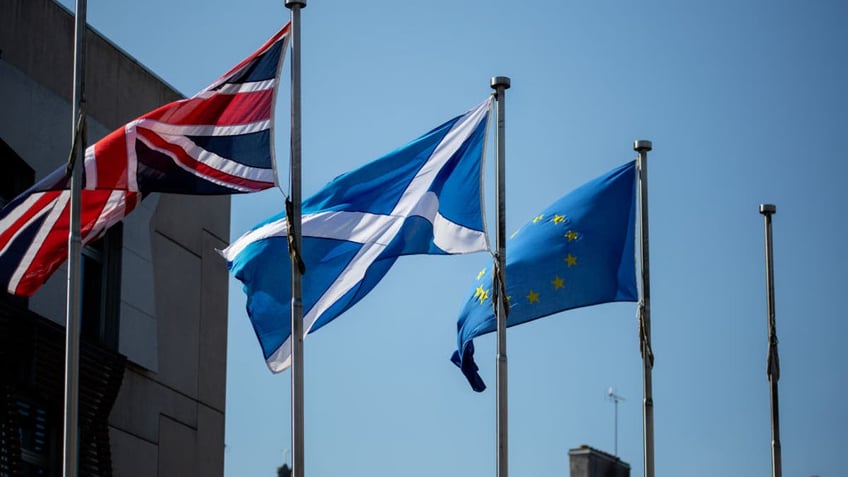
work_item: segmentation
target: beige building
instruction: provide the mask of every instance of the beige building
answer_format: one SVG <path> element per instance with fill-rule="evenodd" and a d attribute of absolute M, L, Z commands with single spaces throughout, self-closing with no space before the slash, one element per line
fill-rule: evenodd
<path fill-rule="evenodd" d="M 213 249 L 225 246 L 229 236 L 229 198 L 151 194 L 125 221 L 84 251 L 80 423 L 80 475 L 117 476 L 223 476 L 228 274 L 225 265 Z M 5 0 L 0 3 L 0 164 L 0 205 L 63 164 L 70 148 L 74 16 L 52 0 Z M 64 400 L 64 336 L 66 269 L 62 268 L 28 301 L 0 293 L 0 476 L 33 475 L 61 475 Z M 86 78 L 89 144 L 128 121 L 163 104 L 181 98 L 180 94 L 98 33 L 89 30 Z"/>

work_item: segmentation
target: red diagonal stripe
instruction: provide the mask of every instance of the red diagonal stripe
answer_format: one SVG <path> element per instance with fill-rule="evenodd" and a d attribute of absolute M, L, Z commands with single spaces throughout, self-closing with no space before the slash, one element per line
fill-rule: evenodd
<path fill-rule="evenodd" d="M 47 192 L 40 192 L 41 196 L 33 205 L 6 230 L 0 233 L 0 249 L 5 248 L 14 235 L 22 229 L 28 221 L 29 221 L 40 212 L 50 207 L 51 204 L 62 191 L 49 191 Z"/>
<path fill-rule="evenodd" d="M 126 135 L 125 126 L 122 126 L 94 144 L 94 154 L 97 173 L 97 183 L 93 186 L 98 189 L 117 189 L 126 190 L 128 186 L 128 165 Z M 86 187 L 92 186 L 86 183 Z"/>
<path fill-rule="evenodd" d="M 210 125 L 227 126 L 248 124 L 270 119 L 272 107 L 273 89 L 247 93 L 229 94 L 216 94 L 208 98 L 195 98 L 168 104 L 141 117 L 177 125 Z"/>

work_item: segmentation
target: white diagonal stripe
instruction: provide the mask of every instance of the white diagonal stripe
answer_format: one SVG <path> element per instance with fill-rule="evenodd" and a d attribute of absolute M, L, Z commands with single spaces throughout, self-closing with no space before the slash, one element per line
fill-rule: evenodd
<path fill-rule="evenodd" d="M 470 112 L 454 125 L 435 149 L 431 156 L 409 184 L 391 215 L 407 217 L 427 200 L 427 190 L 441 168 L 460 147 L 486 115 L 490 107 L 490 99 L 482 103 L 474 110 Z M 379 238 L 365 245 L 349 263 L 340 275 L 320 297 L 304 317 L 304 334 L 308 333 L 318 316 L 325 311 L 363 279 L 366 272 L 384 249 L 386 244 L 390 243 L 401 229 L 403 220 L 393 221 L 389 227 L 383 228 Z"/>
<path fill-rule="evenodd" d="M 266 359 L 266 363 L 271 371 L 275 373 L 281 372 L 287 369 L 291 366 L 291 333 L 279 348 L 270 356 Z"/>
<path fill-rule="evenodd" d="M 33 206 L 45 193 L 33 193 L 15 208 L 11 210 L 9 214 L 0 221 L 0 230 L 9 230 L 24 214 L 29 212 Z M 34 221 L 38 219 L 46 213 L 50 205 L 42 208 L 25 222 L 22 226 L 16 227 L 16 231 L 10 238 L 4 247 L 0 251 L 0 255 L 4 255 L 13 241 Z"/>
<path fill-rule="evenodd" d="M 58 220 L 61 216 L 70 198 L 70 191 L 62 191 L 53 202 L 52 207 L 48 215 L 42 223 L 32 242 L 17 267 L 9 282 L 8 289 L 10 292 L 14 293 L 23 276 L 29 268 L 37 253 Z"/>
<path fill-rule="evenodd" d="M 138 126 L 165 135 L 202 136 L 235 136 L 259 132 L 270 129 L 272 120 L 268 119 L 245 124 L 228 126 L 206 125 L 177 125 L 149 119 L 142 119 L 135 122 Z"/>
<path fill-rule="evenodd" d="M 438 214 L 433 221 L 434 244 L 449 254 L 459 254 L 472 253 L 487 250 L 488 246 L 487 236 L 484 231 L 480 231 L 463 226 L 455 223 Z"/>
<path fill-rule="evenodd" d="M 435 178 L 445 164 L 461 146 L 488 112 L 491 102 L 487 100 L 482 103 L 453 126 L 433 152 L 431 156 L 419 172 L 413 179 L 392 212 L 393 215 L 408 215 L 427 191 Z"/>
<path fill-rule="evenodd" d="M 328 211 L 304 215 L 302 219 L 302 237 L 334 239 L 363 244 L 368 243 L 389 244 L 383 241 L 387 236 L 386 231 L 395 223 L 402 224 L 406 217 L 400 217 L 362 212 Z M 437 246 L 449 253 L 470 253 L 486 249 L 485 233 L 480 231 L 457 224 L 445 218 L 437 211 L 438 204 L 435 200 L 426 202 L 432 206 L 428 211 L 419 206 L 412 215 L 417 215 L 425 218 L 434 225 L 434 240 Z M 261 226 L 244 234 L 219 253 L 230 262 L 250 244 L 267 238 L 287 236 L 287 225 L 285 217 Z"/>
<path fill-rule="evenodd" d="M 138 136 L 137 133 L 137 121 L 134 121 L 127 124 L 125 128 L 125 136 L 127 160 L 127 177 L 128 189 L 132 191 L 139 191 L 138 180 L 138 158 L 135 147 Z"/>
<path fill-rule="evenodd" d="M 270 79 L 268 80 L 236 84 L 225 84 L 214 90 L 204 90 L 193 97 L 197 99 L 204 99 L 221 94 L 230 95 L 235 95 L 241 93 L 249 93 L 269 90 L 273 89 L 276 81 L 276 79 Z"/>
<path fill-rule="evenodd" d="M 93 145 L 85 149 L 84 154 L 84 158 L 85 182 L 84 187 L 87 189 L 96 189 L 98 186 L 98 181 L 97 166 L 95 158 L 95 148 Z"/>
<path fill-rule="evenodd" d="M 212 168 L 233 176 L 254 181 L 274 183 L 274 172 L 269 169 L 252 167 L 225 158 L 196 145 L 193 141 L 183 136 L 158 136 L 162 140 L 180 148 L 194 159 Z M 207 175 L 192 167 L 183 163 L 180 158 L 169 151 L 158 147 L 146 139 L 143 135 L 139 135 L 138 139 L 145 143 L 148 147 L 172 158 L 174 163 L 181 168 L 210 182 L 232 189 L 243 191 L 252 191 L 253 188 L 232 183 Z"/>
<path fill-rule="evenodd" d="M 83 244 L 87 244 L 101 236 L 107 229 L 121 220 L 127 215 L 126 210 L 126 206 L 127 202 L 126 197 L 130 192 L 122 190 L 114 190 L 110 192 L 109 197 L 103 206 L 93 226 L 83 239 Z"/>

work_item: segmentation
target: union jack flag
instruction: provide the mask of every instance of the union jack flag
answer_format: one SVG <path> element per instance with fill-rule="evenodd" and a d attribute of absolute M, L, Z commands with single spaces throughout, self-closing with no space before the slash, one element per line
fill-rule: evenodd
<path fill-rule="evenodd" d="M 130 122 L 106 136 L 85 151 L 81 214 L 81 236 L 83 244 L 90 243 L 130 213 L 147 194 L 154 192 L 190 194 L 228 194 L 260 191 L 275 186 L 273 146 L 273 112 L 277 87 L 290 32 L 288 23 L 260 48 L 195 96 L 165 105 Z M 31 297 L 68 256 L 70 180 L 63 166 L 16 198 L 0 211 L 0 283 L 12 294 Z"/>

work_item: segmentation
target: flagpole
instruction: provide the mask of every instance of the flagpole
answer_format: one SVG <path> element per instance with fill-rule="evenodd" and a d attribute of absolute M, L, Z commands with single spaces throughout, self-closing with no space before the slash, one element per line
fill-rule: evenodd
<path fill-rule="evenodd" d="M 779 368 L 778 343 L 776 332 L 775 307 L 774 300 L 773 256 L 772 241 L 772 216 L 776 211 L 776 206 L 772 204 L 760 204 L 759 211 L 764 217 L 766 257 L 768 339 L 767 372 L 770 385 L 771 426 L 772 436 L 772 477 L 782 477 L 781 449 L 779 427 L 778 382 L 780 373 Z"/>
<path fill-rule="evenodd" d="M 506 255 L 505 250 L 505 149 L 505 90 L 509 88 L 511 84 L 510 78 L 502 76 L 491 77 L 490 87 L 495 90 L 497 107 L 496 152 L 496 202 L 497 206 L 496 237 L 496 247 L 497 275 L 500 281 L 499 290 L 506 290 L 505 273 L 506 269 L 505 264 Z M 506 331 L 506 310 L 504 305 L 508 299 L 496 290 L 498 298 L 496 302 L 497 336 L 497 477 L 508 477 L 508 430 Z"/>
<path fill-rule="evenodd" d="M 286 0 L 284 5 L 291 10 L 291 136 L 290 178 L 291 184 L 290 199 L 292 204 L 290 220 L 291 228 L 289 232 L 293 242 L 294 254 L 300 254 L 302 241 L 301 230 L 301 204 L 302 200 L 301 181 L 301 32 L 300 18 L 301 9 L 306 7 L 306 0 Z M 291 330 L 291 415 L 292 477 L 304 477 L 304 383 L 303 336 L 302 272 L 297 261 L 293 255 L 291 262 L 292 285 Z"/>
<path fill-rule="evenodd" d="M 65 397 L 63 456 L 64 462 L 63 473 L 64 477 L 76 477 L 78 470 L 78 436 L 79 356 L 81 247 L 80 218 L 83 154 L 85 138 L 81 131 L 84 120 L 81 114 L 84 91 L 86 16 L 86 0 L 77 0 L 75 8 L 75 33 L 72 110 L 72 157 L 73 167 L 71 171 L 70 211 L 67 288 L 65 368 Z"/>
<path fill-rule="evenodd" d="M 638 170 L 640 206 L 641 268 L 642 299 L 639 309 L 640 346 L 643 362 L 643 425 L 644 477 L 654 477 L 654 438 L 653 415 L 652 380 L 652 370 L 654 358 L 651 345 L 650 302 L 649 253 L 647 166 L 647 152 L 652 150 L 652 142 L 647 140 L 636 140 L 634 144 L 634 150 L 638 152 L 637 166 Z"/>

